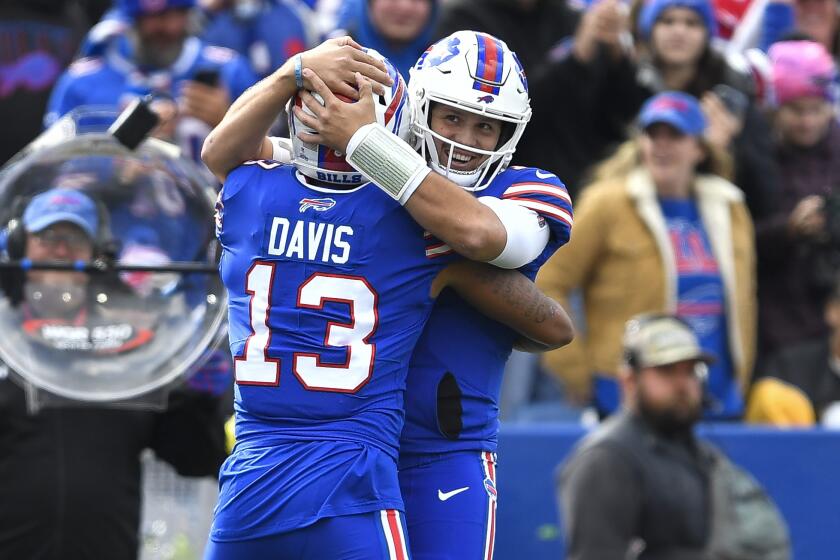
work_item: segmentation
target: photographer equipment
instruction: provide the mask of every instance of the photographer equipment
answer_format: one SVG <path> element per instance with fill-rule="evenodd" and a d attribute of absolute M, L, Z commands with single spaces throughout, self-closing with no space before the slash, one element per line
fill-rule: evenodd
<path fill-rule="evenodd" d="M 99 109 L 94 118 L 80 112 L 62 120 L 0 170 L 0 208 L 7 209 L 4 259 L 0 261 L 0 329 L 0 362 L 6 365 L 13 379 L 24 386 L 32 407 L 70 402 L 156 408 L 165 403 L 168 390 L 198 369 L 223 331 L 227 296 L 218 277 L 213 222 L 215 191 L 197 166 L 160 141 L 142 141 L 152 124 L 143 114 L 140 101 L 118 120 Z M 39 255 L 61 255 L 61 262 L 26 253 L 40 245 Z M 50 228 L 64 221 L 81 229 L 77 235 L 71 227 Z M 90 240 L 92 252 L 82 251 L 82 237 Z M 38 234 L 38 244 L 26 241 Z"/>
<path fill-rule="evenodd" d="M 138 98 L 131 102 L 109 129 L 108 132 L 128 149 L 133 150 L 142 142 L 160 121 L 158 115 L 151 110 L 149 104 L 151 100 L 151 95 L 144 98 Z"/>

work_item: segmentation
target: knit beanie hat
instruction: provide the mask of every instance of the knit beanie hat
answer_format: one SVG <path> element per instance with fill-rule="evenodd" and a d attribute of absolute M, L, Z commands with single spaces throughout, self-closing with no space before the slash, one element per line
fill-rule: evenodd
<path fill-rule="evenodd" d="M 768 53 L 771 65 L 772 102 L 776 105 L 781 105 L 796 99 L 810 96 L 823 98 L 829 101 L 834 101 L 837 71 L 832 57 L 820 43 L 809 41 L 783 41 L 772 45 Z"/>
<path fill-rule="evenodd" d="M 638 25 L 640 33 L 645 39 L 649 39 L 653 27 L 656 22 L 664 11 L 669 8 L 678 7 L 690 9 L 695 11 L 699 14 L 705 25 L 710 37 L 717 36 L 718 29 L 711 0 L 648 0 L 642 9 L 639 18 Z"/>

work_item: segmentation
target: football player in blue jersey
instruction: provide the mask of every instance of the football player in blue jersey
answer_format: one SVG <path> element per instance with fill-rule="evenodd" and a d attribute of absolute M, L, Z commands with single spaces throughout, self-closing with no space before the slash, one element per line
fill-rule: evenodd
<path fill-rule="evenodd" d="M 127 33 L 112 35 L 100 48 L 102 55 L 78 60 L 61 76 L 52 92 L 45 117 L 45 125 L 50 126 L 59 118 L 71 110 L 81 106 L 104 106 L 122 109 L 136 97 L 152 94 L 156 97 L 154 107 L 170 124 L 155 133 L 180 145 L 184 153 L 198 161 L 202 143 L 212 127 L 218 124 L 232 101 L 258 80 L 245 59 L 228 49 L 208 45 L 188 32 L 189 12 L 197 0 L 118 0 L 117 5 L 121 13 L 131 24 Z"/>
<path fill-rule="evenodd" d="M 426 162 L 399 138 L 408 132 L 407 86 L 390 64 L 384 65 L 394 83 L 373 98 L 370 83 L 358 79 L 357 105 L 374 114 L 376 124 L 352 149 L 358 172 L 344 156 L 320 144 L 295 110 L 291 119 L 293 166 L 259 159 L 234 168 L 207 163 L 225 182 L 218 201 L 217 231 L 223 250 L 219 269 L 229 293 L 229 326 L 236 381 L 236 446 L 220 472 L 220 494 L 207 554 L 210 559 L 243 558 L 408 558 L 397 470 L 397 452 L 403 417 L 403 395 L 410 354 L 430 313 L 434 296 L 448 285 L 477 308 L 535 341 L 557 347 L 571 340 L 571 324 L 561 308 L 540 294 L 524 275 L 476 263 L 458 262 L 438 245 L 444 244 L 512 268 L 529 261 L 506 228 L 514 222 L 535 233 L 546 227 L 527 209 L 509 211 L 481 202 L 452 183 L 428 185 Z M 238 100 L 204 147 L 211 155 L 228 132 L 257 154 L 266 147 L 264 134 L 288 98 L 298 110 L 316 99 L 298 87 L 316 89 L 325 102 L 320 115 L 341 103 L 312 71 L 323 59 L 336 76 L 347 76 L 334 61 L 355 48 L 352 44 L 333 42 L 278 70 Z M 408 209 L 418 200 L 429 235 L 401 207 Z M 234 135 L 235 129 L 249 129 L 247 134 Z M 435 211 L 426 208 L 438 197 Z M 443 241 L 431 244 L 430 234 Z M 306 71 L 295 70 L 306 61 Z"/>
<path fill-rule="evenodd" d="M 470 308 L 460 296 L 450 290 L 441 294 L 412 356 L 406 394 L 406 421 L 400 444 L 400 483 L 405 504 L 413 557 L 418 559 L 488 559 L 493 557 L 497 497 L 496 466 L 499 396 L 504 365 L 519 334 Z M 517 205 L 534 211 L 547 225 L 547 235 L 531 235 L 528 244 L 533 256 L 519 269 L 532 281 L 541 265 L 569 239 L 573 220 L 571 201 L 563 183 L 552 173 L 538 169 L 507 166 L 531 114 L 524 70 L 513 52 L 500 39 L 481 33 L 461 30 L 429 47 L 412 70 L 409 88 L 414 103 L 412 128 L 419 149 L 436 173 L 424 179 L 438 187 L 451 180 L 485 200 Z M 328 111 L 311 102 L 312 117 L 297 111 L 307 125 L 318 131 L 322 142 L 349 153 L 348 159 L 355 164 L 360 158 L 352 152 L 372 127 L 370 115 L 360 105 L 328 104 Z M 426 202 L 415 194 L 405 207 L 416 217 L 432 208 L 416 206 Z"/>

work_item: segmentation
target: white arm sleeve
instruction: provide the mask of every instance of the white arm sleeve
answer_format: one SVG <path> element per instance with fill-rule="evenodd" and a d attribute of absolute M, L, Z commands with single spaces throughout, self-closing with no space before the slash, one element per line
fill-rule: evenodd
<path fill-rule="evenodd" d="M 529 263 L 539 256 L 547 245 L 550 235 L 549 228 L 544 219 L 534 211 L 509 200 L 502 200 L 494 197 L 486 196 L 477 200 L 494 211 L 505 228 L 507 235 L 507 241 L 502 253 L 488 263 L 500 268 L 515 269 Z"/>
<path fill-rule="evenodd" d="M 292 144 L 290 139 L 283 137 L 269 137 L 273 149 L 272 156 L 272 160 L 282 163 L 291 163 L 292 157 Z"/>

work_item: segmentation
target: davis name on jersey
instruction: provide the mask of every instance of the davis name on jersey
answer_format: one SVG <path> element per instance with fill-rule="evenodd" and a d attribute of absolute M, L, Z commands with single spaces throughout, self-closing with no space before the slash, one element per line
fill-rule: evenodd
<path fill-rule="evenodd" d="M 269 255 L 287 259 L 305 260 L 311 262 L 317 262 L 339 264 L 345 264 L 349 261 L 351 248 L 350 242 L 355 236 L 354 226 L 312 222 L 300 220 L 290 220 L 284 217 L 273 217 L 267 250 Z"/>
<path fill-rule="evenodd" d="M 230 172 L 217 206 L 218 236 L 223 248 L 219 270 L 229 294 L 229 331 L 231 352 L 235 359 L 236 448 L 221 470 L 221 497 L 212 529 L 214 540 L 252 538 L 305 526 L 323 516 L 402 508 L 396 474 L 398 441 L 403 421 L 403 396 L 409 356 L 431 310 L 430 285 L 447 259 L 427 260 L 422 230 L 396 202 L 372 185 L 344 191 L 308 187 L 294 167 L 273 162 L 251 162 Z"/>
<path fill-rule="evenodd" d="M 412 356 L 406 394 L 406 421 L 401 441 L 401 464 L 408 467 L 416 454 L 468 450 L 495 451 L 498 426 L 498 403 L 503 371 L 513 344 L 519 335 L 504 325 L 487 318 L 476 311 L 450 290 L 443 290 Z M 514 201 L 537 212 L 548 223 L 551 233 L 548 244 L 540 256 L 519 270 L 533 281 L 542 264 L 561 246 L 569 240 L 573 223 L 572 203 L 565 186 L 554 174 L 534 168 L 510 167 L 498 175 L 488 187 L 474 194 L 481 196 L 491 196 Z M 427 252 L 435 243 L 427 239 Z M 433 252 L 429 257 L 436 257 L 440 252 Z"/>

